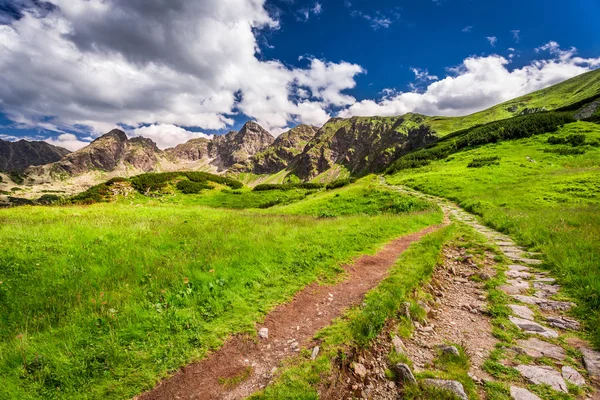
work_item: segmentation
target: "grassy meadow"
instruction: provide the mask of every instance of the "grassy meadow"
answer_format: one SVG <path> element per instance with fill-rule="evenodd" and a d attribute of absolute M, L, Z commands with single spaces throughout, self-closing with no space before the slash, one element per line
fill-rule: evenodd
<path fill-rule="evenodd" d="M 452 199 L 468 210 L 480 215 L 486 223 L 513 236 L 521 243 L 544 252 L 547 266 L 581 306 L 575 311 L 586 320 L 596 347 L 600 346 L 600 125 L 588 122 L 577 122 L 564 125 L 557 132 L 528 138 L 489 144 L 459 152 L 420 168 L 405 169 L 387 177 L 389 183 L 409 186 L 424 192 Z"/>
<path fill-rule="evenodd" d="M 366 178 L 351 186 L 331 191 L 303 193 L 304 199 L 290 205 L 280 205 L 264 210 L 256 208 L 255 196 L 282 196 L 276 191 L 258 193 L 243 189 L 237 193 L 230 189 L 208 190 L 196 195 L 185 195 L 175 192 L 156 197 L 145 197 L 135 194 L 114 202 L 83 206 L 23 207 L 0 210 L 0 392 L 1 399 L 118 399 L 131 397 L 152 386 L 160 378 L 184 364 L 203 357 L 209 350 L 217 348 L 229 334 L 254 331 L 254 324 L 276 305 L 289 299 L 305 285 L 316 280 L 329 281 L 340 277 L 341 265 L 359 254 L 371 253 L 391 239 L 441 221 L 441 212 L 429 203 L 407 198 L 379 187 L 375 178 Z M 366 205 L 363 194 L 372 189 L 374 193 Z M 332 207 L 327 196 L 337 199 Z M 237 206 L 238 210 L 220 208 Z"/>

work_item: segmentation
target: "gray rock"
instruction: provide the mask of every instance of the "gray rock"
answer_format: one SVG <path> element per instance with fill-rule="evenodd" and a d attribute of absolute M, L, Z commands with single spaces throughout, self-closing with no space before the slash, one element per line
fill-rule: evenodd
<path fill-rule="evenodd" d="M 260 329 L 258 333 L 259 338 L 264 339 L 264 340 L 268 339 L 268 328 L 264 327 Z"/>
<path fill-rule="evenodd" d="M 574 306 L 575 304 L 571 302 L 567 302 L 550 300 L 531 296 L 519 295 L 511 295 L 514 299 L 527 304 L 534 305 L 538 305 L 541 309 L 546 310 L 559 310 L 564 311 L 568 310 Z"/>
<path fill-rule="evenodd" d="M 551 285 L 544 283 L 538 282 L 534 282 L 533 286 L 534 288 L 535 289 L 539 291 L 534 295 L 537 297 L 546 298 L 554 295 L 557 294 L 560 289 L 560 287 L 556 285 Z"/>
<path fill-rule="evenodd" d="M 315 346 L 312 351 L 311 358 L 311 360 L 315 360 L 318 355 L 320 350 L 320 348 L 319 346 Z"/>
<path fill-rule="evenodd" d="M 573 368 L 569 366 L 563 366 L 562 371 L 562 377 L 567 381 L 577 386 L 583 386 L 587 383 L 583 377 L 578 371 Z"/>
<path fill-rule="evenodd" d="M 594 379 L 600 379 L 600 352 L 599 352 L 586 348 L 581 347 L 580 350 L 582 352 L 584 364 L 589 376 Z"/>
<path fill-rule="evenodd" d="M 550 326 L 561 329 L 566 330 L 576 330 L 576 331 L 580 330 L 580 325 L 578 321 L 564 317 L 560 316 L 551 316 L 546 318 L 546 320 Z"/>
<path fill-rule="evenodd" d="M 531 274 L 523 271 L 510 270 L 506 272 L 506 276 L 510 277 L 511 278 L 516 278 L 529 279 L 531 276 Z"/>
<path fill-rule="evenodd" d="M 360 363 L 355 363 L 357 362 L 353 363 L 353 369 L 355 374 L 360 377 L 363 378 L 367 375 L 367 371 L 364 365 Z"/>
<path fill-rule="evenodd" d="M 548 366 L 519 365 L 515 367 L 525 379 L 534 384 L 546 384 L 558 391 L 568 393 L 568 388 L 563 378 L 559 372 Z"/>
<path fill-rule="evenodd" d="M 402 315 L 410 319 L 411 317 L 410 311 L 411 303 L 409 302 L 404 302 L 402 305 L 400 312 L 401 314 Z"/>
<path fill-rule="evenodd" d="M 407 384 L 405 383 L 413 384 L 417 382 L 410 368 L 407 364 L 402 363 L 398 363 L 393 366 L 393 370 L 397 382 Z"/>
<path fill-rule="evenodd" d="M 406 352 L 406 348 L 402 340 L 396 335 L 394 335 L 394 337 L 392 339 L 392 344 L 397 354 L 405 354 Z"/>
<path fill-rule="evenodd" d="M 513 323 L 520 329 L 526 333 L 531 334 L 536 334 L 540 335 L 544 337 L 552 338 L 556 338 L 559 336 L 557 332 L 551 329 L 545 327 L 535 322 L 511 316 L 510 315 L 509 320 Z"/>
<path fill-rule="evenodd" d="M 517 264 L 513 264 L 508 266 L 508 270 L 519 271 L 524 271 L 528 272 L 530 269 L 531 268 L 521 265 Z"/>
<path fill-rule="evenodd" d="M 566 354 L 563 348 L 559 346 L 546 342 L 536 338 L 531 338 L 526 340 L 518 340 L 517 343 L 525 354 L 531 357 L 536 358 L 549 357 L 558 360 L 565 360 Z"/>
<path fill-rule="evenodd" d="M 437 347 L 442 354 L 451 354 L 457 356 L 460 354 L 458 350 L 455 346 L 447 345 L 441 345 Z"/>
<path fill-rule="evenodd" d="M 510 394 L 512 399 L 517 400 L 541 400 L 541 398 L 527 390 L 526 389 L 513 386 L 511 386 L 510 389 Z"/>
<path fill-rule="evenodd" d="M 507 280 L 507 284 L 498 287 L 498 289 L 510 295 L 523 293 L 527 292 L 530 288 L 529 282 L 516 279 Z"/>
<path fill-rule="evenodd" d="M 468 400 L 468 397 L 465 392 L 463 386 L 460 382 L 456 381 L 436 379 L 426 379 L 423 381 L 425 385 L 434 386 L 451 392 L 455 394 L 462 400 Z"/>
<path fill-rule="evenodd" d="M 535 279 L 535 282 L 548 283 L 554 283 L 557 281 L 553 278 L 541 277 L 539 277 Z"/>
<path fill-rule="evenodd" d="M 534 320 L 534 313 L 531 309 L 526 306 L 513 304 L 508 305 L 511 309 L 514 315 L 520 318 L 528 320 Z"/>

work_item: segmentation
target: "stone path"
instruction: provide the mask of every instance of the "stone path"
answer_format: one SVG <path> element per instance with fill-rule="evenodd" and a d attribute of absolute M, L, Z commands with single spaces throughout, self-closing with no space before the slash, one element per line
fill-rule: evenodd
<path fill-rule="evenodd" d="M 554 300 L 561 288 L 548 273 L 537 268 L 542 262 L 543 254 L 530 252 L 519 246 L 509 237 L 481 224 L 475 217 L 447 200 L 423 194 L 404 187 L 395 187 L 398 191 L 403 191 L 435 202 L 458 221 L 468 224 L 495 244 L 512 263 L 506 272 L 507 283 L 497 288 L 511 297 L 514 301 L 509 306 L 513 314 L 508 318 L 528 338 L 518 341 L 513 349 L 516 353 L 529 356 L 533 361 L 527 364 L 510 365 L 522 374 L 523 382 L 533 385 L 547 385 L 558 392 L 568 393 L 568 384 L 580 387 L 593 387 L 597 389 L 600 382 L 600 353 L 591 349 L 582 341 L 578 340 L 578 349 L 582 354 L 581 359 L 573 361 L 578 365 L 567 365 L 565 361 L 567 357 L 565 350 L 560 344 L 568 340 L 560 340 L 568 331 L 581 329 L 579 323 L 563 314 L 576 305 L 571 302 Z M 516 384 L 510 387 L 510 396 L 516 400 L 541 399 L 526 388 Z M 600 399 L 599 392 L 582 395 L 587 398 Z M 537 362 L 542 359 L 552 359 L 552 364 Z"/>

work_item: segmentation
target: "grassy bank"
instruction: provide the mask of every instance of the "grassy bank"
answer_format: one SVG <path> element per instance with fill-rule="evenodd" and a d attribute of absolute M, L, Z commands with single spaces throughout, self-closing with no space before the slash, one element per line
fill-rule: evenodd
<path fill-rule="evenodd" d="M 305 285 L 318 279 L 334 279 L 340 272 L 340 264 L 359 254 L 374 251 L 388 240 L 439 222 L 442 214 L 425 203 L 419 204 L 429 211 L 416 214 L 381 212 L 377 215 L 349 215 L 337 218 L 317 218 L 307 215 L 286 215 L 283 209 L 274 214 L 258 211 L 217 209 L 153 198 L 142 199 L 138 195 L 110 204 L 58 207 L 28 207 L 0 210 L 0 377 L 0 399 L 85 398 L 119 399 L 130 397 L 152 386 L 158 378 L 219 346 L 227 335 L 237 332 L 253 332 L 255 323 L 277 304 L 287 300 Z"/>
<path fill-rule="evenodd" d="M 424 192 L 452 199 L 468 210 L 480 215 L 486 223 L 516 238 L 520 243 L 545 252 L 547 267 L 552 269 L 562 285 L 576 299 L 580 306 L 577 311 L 586 321 L 596 347 L 600 347 L 600 244 L 600 149 L 597 145 L 600 140 L 600 126 L 592 123 L 578 122 L 565 125 L 558 132 L 529 138 L 490 144 L 460 152 L 421 168 L 404 170 L 386 178 L 390 183 L 410 186 Z M 574 137 L 584 135 L 585 142 L 581 145 Z M 467 167 L 477 160 L 480 167 Z M 481 160 L 493 160 L 493 162 L 484 162 L 481 166 Z"/>

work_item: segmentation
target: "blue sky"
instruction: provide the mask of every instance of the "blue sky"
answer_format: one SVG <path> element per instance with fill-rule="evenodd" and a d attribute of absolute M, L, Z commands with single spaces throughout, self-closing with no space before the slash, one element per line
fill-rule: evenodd
<path fill-rule="evenodd" d="M 320 125 L 332 116 L 371 115 L 395 115 L 410 111 L 448 115 L 467 114 L 600 66 L 599 0 L 577 0 L 566 4 L 555 0 L 503 1 L 455 0 L 422 1 L 346 0 L 309 1 L 299 0 L 175 0 L 171 1 L 81 0 L 0 0 L 0 138 L 15 140 L 19 138 L 43 139 L 75 150 L 112 127 L 121 126 L 130 136 L 143 135 L 152 138 L 163 148 L 185 141 L 200 133 L 217 134 L 238 128 L 248 119 L 256 120 L 276 135 L 299 122 Z"/>

